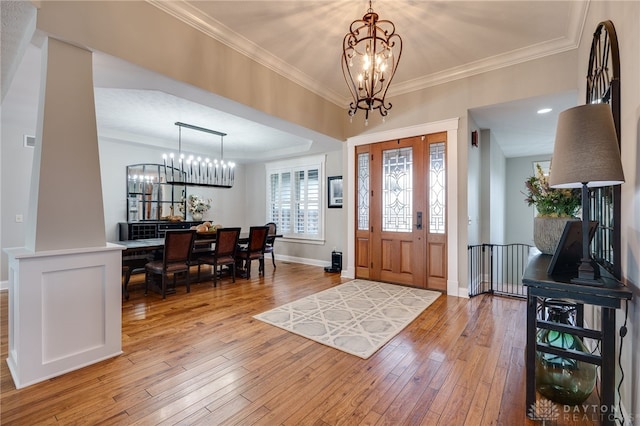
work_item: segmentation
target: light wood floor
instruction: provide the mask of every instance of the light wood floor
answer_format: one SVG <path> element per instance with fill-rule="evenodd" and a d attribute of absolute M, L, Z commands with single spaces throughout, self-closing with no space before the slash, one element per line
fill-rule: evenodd
<path fill-rule="evenodd" d="M 2 425 L 69 424 L 154 424 L 327 425 L 387 424 L 392 425 L 534 425 L 525 419 L 524 392 L 525 301 L 484 295 L 469 299 L 441 296 L 424 313 L 368 360 L 346 354 L 253 319 L 253 315 L 343 282 L 338 274 L 324 274 L 323 268 L 280 262 L 276 271 L 267 263 L 266 277 L 221 281 L 215 289 L 208 283 L 193 285 L 190 295 L 181 288 L 163 302 L 158 294 L 143 295 L 134 276 L 130 300 L 123 303 L 123 355 L 17 391 L 6 366 L 7 346 L 7 292 L 0 294 L 1 321 L 0 418 Z M 582 416 L 579 421 L 561 421 L 556 424 L 595 424 Z"/>

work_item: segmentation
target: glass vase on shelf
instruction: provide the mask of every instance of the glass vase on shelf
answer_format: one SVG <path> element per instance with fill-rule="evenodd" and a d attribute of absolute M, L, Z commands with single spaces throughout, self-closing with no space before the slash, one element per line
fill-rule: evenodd
<path fill-rule="evenodd" d="M 578 405 L 585 401 L 591 394 L 595 386 L 597 373 L 595 365 L 585 362 L 553 354 L 536 351 L 536 389 L 544 396 L 552 401 L 568 405 Z M 543 343 L 555 348 L 586 353 L 590 353 L 580 338 L 569 333 L 546 329 L 539 329 L 537 335 L 537 343 Z M 552 302 L 546 304 L 547 320 L 563 324 L 573 325 L 570 319 L 576 308 L 573 304 L 562 302 L 556 304 Z"/>

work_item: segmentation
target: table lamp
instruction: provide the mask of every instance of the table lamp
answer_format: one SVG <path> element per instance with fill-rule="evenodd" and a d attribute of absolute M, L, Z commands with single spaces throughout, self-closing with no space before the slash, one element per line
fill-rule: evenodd
<path fill-rule="evenodd" d="M 624 178 L 616 132 L 610 106 L 606 104 L 588 104 L 563 111 L 559 115 L 549 180 L 550 186 L 554 188 L 581 188 L 582 222 L 582 256 L 577 277 L 572 282 L 581 284 L 602 285 L 598 264 L 592 259 L 590 250 L 589 213 L 589 187 L 611 186 L 623 183 Z"/>

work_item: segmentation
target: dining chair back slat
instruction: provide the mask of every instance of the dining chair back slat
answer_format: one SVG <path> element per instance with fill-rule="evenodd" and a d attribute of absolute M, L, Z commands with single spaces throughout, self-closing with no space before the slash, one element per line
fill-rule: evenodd
<path fill-rule="evenodd" d="M 231 267 L 232 282 L 235 282 L 236 270 L 235 259 L 241 228 L 237 227 L 232 228 L 218 228 L 216 234 L 216 244 L 212 255 L 205 255 L 200 258 L 200 263 L 209 264 L 213 266 L 213 277 L 214 287 L 217 287 L 217 280 L 219 272 L 218 268 L 225 266 Z"/>
<path fill-rule="evenodd" d="M 145 266 L 146 275 L 145 278 L 145 295 L 148 291 L 148 286 L 153 276 L 156 275 L 161 275 L 161 288 L 162 298 L 166 299 L 168 275 L 172 275 L 174 287 L 176 283 L 176 274 L 181 273 L 186 273 L 186 285 L 187 293 L 190 293 L 190 278 L 189 273 L 190 263 L 196 232 L 195 230 L 172 230 L 165 233 L 163 256 L 163 260 L 148 262 Z"/>
<path fill-rule="evenodd" d="M 252 226 L 250 229 L 248 243 L 246 247 L 241 247 L 236 256 L 240 263 L 245 262 L 246 277 L 250 279 L 251 264 L 253 260 L 259 260 L 260 265 L 259 268 L 259 273 L 264 273 L 264 252 L 267 239 L 268 230 L 268 226 Z"/>
<path fill-rule="evenodd" d="M 277 226 L 275 222 L 270 222 L 266 224 L 268 228 L 267 238 L 264 253 L 271 253 L 273 267 L 276 268 L 275 258 L 274 251 L 274 245 L 277 233 Z"/>
<path fill-rule="evenodd" d="M 241 228 L 219 228 L 217 232 L 216 238 L 215 253 L 220 257 L 229 256 L 234 257 L 237 247 Z"/>

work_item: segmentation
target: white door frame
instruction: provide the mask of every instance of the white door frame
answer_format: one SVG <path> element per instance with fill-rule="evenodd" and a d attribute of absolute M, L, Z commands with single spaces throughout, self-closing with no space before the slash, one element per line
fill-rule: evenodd
<path fill-rule="evenodd" d="M 355 146 L 441 132 L 447 132 L 446 158 L 447 174 L 447 295 L 458 296 L 458 222 L 457 218 L 458 214 L 457 192 L 458 184 L 458 127 L 459 117 L 445 120 L 413 126 L 360 135 L 347 139 L 347 180 L 346 192 L 347 224 L 347 265 L 342 271 L 342 276 L 349 278 L 355 278 L 355 178 Z"/>

